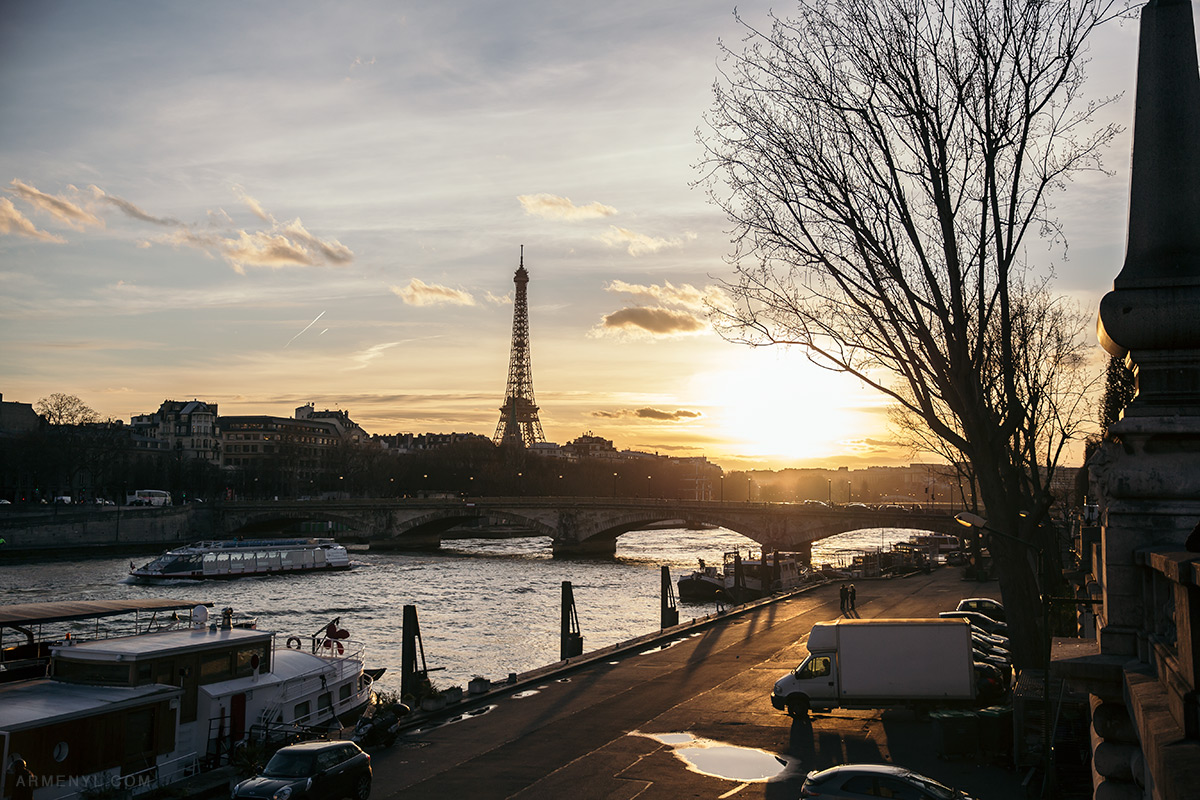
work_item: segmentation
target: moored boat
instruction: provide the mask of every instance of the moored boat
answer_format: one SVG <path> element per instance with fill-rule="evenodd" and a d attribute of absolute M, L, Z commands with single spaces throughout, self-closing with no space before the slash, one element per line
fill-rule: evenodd
<path fill-rule="evenodd" d="M 20 756 L 43 781 L 33 796 L 41 800 L 78 792 L 81 788 L 143 790 L 171 783 L 227 761 L 234 746 L 246 740 L 269 740 L 352 724 L 370 700 L 372 681 L 363 670 L 363 650 L 335 620 L 313 635 L 288 637 L 282 644 L 275 633 L 239 626 L 230 608 L 211 624 L 202 605 L 171 629 L 86 641 L 71 639 L 51 648 L 50 676 L 0 684 L 0 739 L 6 740 L 8 756 Z"/>
<path fill-rule="evenodd" d="M 130 575 L 136 579 L 152 581 L 185 579 L 233 578 L 237 577 L 346 569 L 350 567 L 349 555 L 345 547 L 328 538 L 304 538 L 300 539 L 273 539 L 204 541 L 168 551 L 140 568 L 131 563 Z"/>
<path fill-rule="evenodd" d="M 679 598 L 683 600 L 703 601 L 724 600 L 739 602 L 760 598 L 778 591 L 786 591 L 800 586 L 802 582 L 801 571 L 795 558 L 789 555 L 776 554 L 771 557 L 750 553 L 743 557 L 739 552 L 726 552 L 722 568 L 709 566 L 701 559 L 699 569 L 679 579 L 677 583 Z"/>
<path fill-rule="evenodd" d="M 711 601 L 717 599 L 724 590 L 725 582 L 724 573 L 714 566 L 707 565 L 703 559 L 699 559 L 699 568 L 691 573 L 680 578 L 677 582 L 678 595 L 680 600 L 699 601 Z"/>

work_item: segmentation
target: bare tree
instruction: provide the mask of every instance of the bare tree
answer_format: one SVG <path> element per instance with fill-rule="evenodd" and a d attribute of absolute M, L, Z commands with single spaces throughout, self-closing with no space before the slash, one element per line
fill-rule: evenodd
<path fill-rule="evenodd" d="M 38 400 L 34 405 L 34 409 L 51 425 L 80 425 L 99 421 L 99 415 L 82 401 L 78 396 L 61 393 L 54 393 L 49 396 Z"/>
<path fill-rule="evenodd" d="M 1002 591 L 1011 616 L 1026 622 L 1015 630 L 1016 657 L 1024 664 L 1039 663 L 1037 553 L 1049 550 L 1050 539 L 1039 530 L 1050 504 L 1049 481 L 1064 442 L 1078 432 L 1079 319 L 1027 267 L 1024 250 L 1031 232 L 1062 242 L 1048 197 L 1078 170 L 1100 168 L 1099 154 L 1118 129 L 1093 123 L 1098 104 L 1081 101 L 1085 47 L 1092 30 L 1121 11 L 1121 0 L 802 0 L 794 19 L 773 17 L 767 32 L 746 24 L 743 50 L 722 49 L 727 67 L 715 87 L 715 103 L 702 136 L 704 184 L 733 223 L 735 279 L 727 284 L 730 306 L 713 309 L 718 329 L 730 340 L 751 345 L 798 345 L 820 366 L 853 374 L 890 398 L 969 464 L 992 527 L 1017 539 L 992 538 L 991 548 L 1001 568 Z"/>

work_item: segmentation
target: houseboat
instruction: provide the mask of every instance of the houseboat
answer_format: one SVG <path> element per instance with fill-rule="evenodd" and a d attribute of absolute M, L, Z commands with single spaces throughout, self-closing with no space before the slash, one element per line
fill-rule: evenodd
<path fill-rule="evenodd" d="M 794 589 L 801 585 L 802 578 L 799 566 L 794 557 L 777 553 L 770 557 L 760 554 L 749 553 L 744 557 L 738 552 L 731 551 L 724 554 L 722 568 L 711 566 L 700 560 L 700 568 L 677 581 L 678 593 L 681 600 L 705 601 L 720 600 L 739 602 L 760 598 L 776 592 Z"/>
<path fill-rule="evenodd" d="M 330 571 L 350 568 L 350 560 L 345 547 L 328 538 L 304 538 L 300 539 L 244 539 L 198 542 L 185 547 L 169 550 L 140 568 L 131 563 L 130 575 L 136 579 L 154 582 L 175 579 L 214 579 L 301 572 Z"/>
<path fill-rule="evenodd" d="M 363 668 L 363 650 L 334 619 L 315 634 L 278 639 L 277 634 L 239 625 L 229 608 L 211 623 L 204 605 L 180 617 L 177 627 L 132 635 L 83 641 L 73 638 L 52 647 L 48 676 L 0 684 L 0 740 L 5 764 L 20 756 L 39 779 L 35 800 L 53 800 L 88 790 L 119 789 L 135 794 L 189 777 L 206 768 L 226 763 L 234 745 L 249 739 L 271 739 L 352 724 L 370 700 L 372 681 Z M 1 783 L 12 774 L 0 774 L 0 797 L 12 790 Z M 29 611 L 25 621 L 32 624 L 40 621 Z"/>

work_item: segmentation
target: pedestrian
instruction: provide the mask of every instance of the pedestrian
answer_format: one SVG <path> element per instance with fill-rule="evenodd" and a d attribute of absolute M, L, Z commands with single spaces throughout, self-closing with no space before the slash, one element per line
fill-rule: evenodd
<path fill-rule="evenodd" d="M 16 757 L 11 770 L 14 776 L 11 800 L 32 800 L 35 782 L 35 777 L 22 758 Z"/>
<path fill-rule="evenodd" d="M 842 613 L 847 612 L 849 597 L 849 591 L 847 585 L 844 583 L 840 585 L 840 608 Z"/>
<path fill-rule="evenodd" d="M 848 607 L 851 612 L 855 612 L 856 592 L 854 585 L 850 584 L 847 589 Z"/>

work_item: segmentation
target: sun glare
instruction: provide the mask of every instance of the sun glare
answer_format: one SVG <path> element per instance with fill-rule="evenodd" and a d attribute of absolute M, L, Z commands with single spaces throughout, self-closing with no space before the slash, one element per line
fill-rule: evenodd
<path fill-rule="evenodd" d="M 697 390 L 711 410 L 710 424 L 746 457 L 800 461 L 832 457 L 845 451 L 849 440 L 879 434 L 866 428 L 869 423 L 864 414 L 864 391 L 854 378 L 820 369 L 797 354 L 776 355 L 760 351 L 752 351 L 730 368 L 697 376 Z"/>

